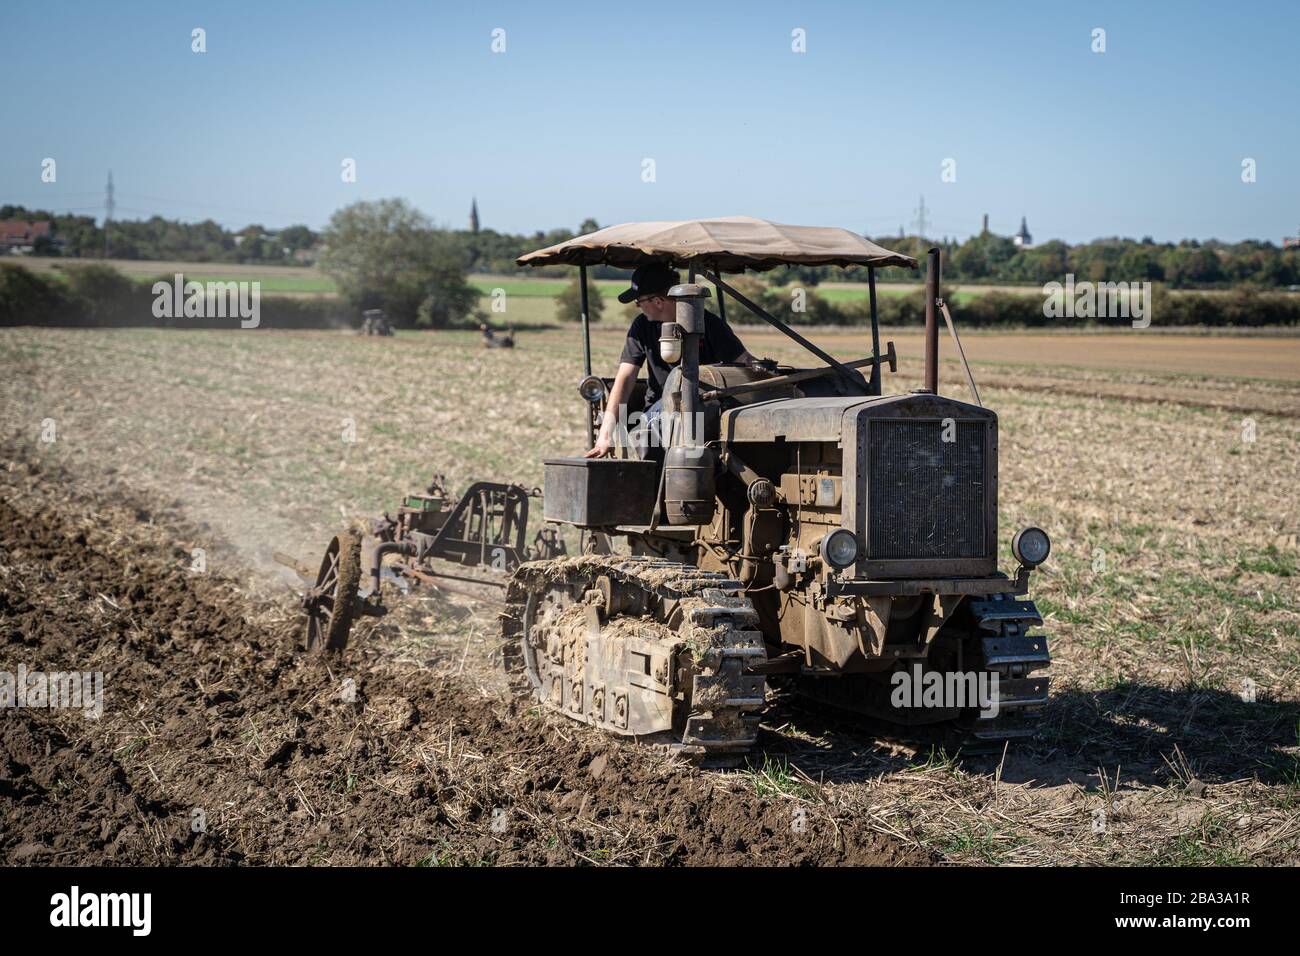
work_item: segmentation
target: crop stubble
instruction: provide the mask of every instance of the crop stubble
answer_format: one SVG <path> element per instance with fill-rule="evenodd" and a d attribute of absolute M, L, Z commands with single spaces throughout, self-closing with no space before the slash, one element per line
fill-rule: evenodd
<path fill-rule="evenodd" d="M 1150 369 L 1033 368 L 1031 355 L 1012 353 L 1013 368 L 976 363 L 986 402 L 1000 412 L 1002 535 L 1033 521 L 1053 534 L 1054 558 L 1034 583 L 1054 649 L 1054 698 L 1045 738 L 998 761 L 928 752 L 932 743 L 836 720 L 779 697 L 762 739 L 769 765 L 716 784 L 779 802 L 808 798 L 833 818 L 861 818 L 870 829 L 958 862 L 1296 862 L 1298 840 L 1297 723 L 1300 713 L 1300 608 L 1296 595 L 1296 381 L 1247 381 L 1222 373 L 1208 379 Z M 454 333 L 375 340 L 343 335 L 2 330 L 6 456 L 38 470 L 29 490 L 13 492 L 28 518 L 56 505 L 40 494 L 90 499 L 103 484 L 124 489 L 193 527 L 191 546 L 207 548 L 213 575 L 234 578 L 246 599 L 286 609 L 269 627 L 289 627 L 289 581 L 271 575 L 270 551 L 287 551 L 308 565 L 342 521 L 381 510 L 440 470 L 456 488 L 477 477 L 539 483 L 542 457 L 576 451 L 583 440 L 573 386 L 580 371 L 572 332 L 525 334 L 514 352 L 479 349 L 473 335 Z M 452 686 L 504 708 L 494 660 L 491 592 L 469 588 L 404 602 L 392 617 L 368 627 L 359 668 L 378 668 L 390 696 L 416 701 L 421 726 L 464 708 Z M 258 802 L 262 843 L 183 845 L 167 858 L 200 861 L 240 852 L 249 860 L 304 859 L 284 820 L 268 835 L 275 809 Z M 491 855 L 479 829 L 467 844 L 460 830 L 442 831 L 448 848 L 410 838 L 396 857 L 376 843 L 359 855 L 326 842 L 320 860 L 477 859 Z M 239 639 L 223 667 L 232 675 L 279 667 L 304 686 L 311 680 L 260 632 Z M 892 390 L 910 387 L 919 375 L 909 339 L 899 338 L 905 361 Z M 595 346 L 598 367 L 615 360 L 617 335 L 601 334 Z M 59 429 L 53 445 L 38 441 L 45 418 Z M 629 760 L 623 749 L 592 743 L 611 760 Z M 183 806 L 190 796 L 163 789 L 164 804 Z M 1095 833 L 1096 812 L 1109 803 L 1106 828 Z M 68 627 L 98 627 L 98 616 L 81 616 Z M 1257 688 L 1254 704 L 1240 700 L 1247 679 Z M 566 845 L 556 859 L 580 860 L 582 851 Z M 947 369 L 954 395 L 963 396 L 955 368 Z M 856 344 L 836 340 L 836 353 L 849 355 Z M 217 719 L 195 703 L 197 723 Z M 402 732 L 389 732 L 391 746 L 402 752 Z M 337 747 L 329 732 L 314 746 Z M 358 440 L 343 440 L 350 420 Z"/>

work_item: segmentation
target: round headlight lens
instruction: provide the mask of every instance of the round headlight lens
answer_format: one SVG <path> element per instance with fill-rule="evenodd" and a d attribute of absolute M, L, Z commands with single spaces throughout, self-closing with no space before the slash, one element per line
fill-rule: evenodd
<path fill-rule="evenodd" d="M 597 376 L 591 375 L 584 378 L 579 384 L 578 389 L 582 398 L 592 404 L 597 404 L 603 397 L 605 393 L 605 387 L 603 381 Z"/>
<path fill-rule="evenodd" d="M 854 534 L 846 529 L 838 529 L 825 537 L 822 542 L 821 549 L 821 554 L 824 560 L 837 569 L 842 569 L 854 563 L 857 557 L 858 543 Z"/>
<path fill-rule="evenodd" d="M 661 336 L 659 340 L 659 348 L 661 357 L 666 364 L 675 365 L 680 361 L 682 353 L 682 341 L 677 332 L 677 325 L 670 323 L 663 323 L 664 327 L 661 332 Z"/>
<path fill-rule="evenodd" d="M 1046 533 L 1037 527 L 1029 527 L 1021 530 L 1014 537 L 1012 543 L 1013 554 L 1020 563 L 1028 567 L 1035 567 L 1043 563 L 1049 555 L 1051 548 L 1050 541 Z"/>

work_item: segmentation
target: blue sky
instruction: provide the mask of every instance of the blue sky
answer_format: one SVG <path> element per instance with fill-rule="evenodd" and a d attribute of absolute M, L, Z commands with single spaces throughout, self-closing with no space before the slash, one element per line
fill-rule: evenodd
<path fill-rule="evenodd" d="M 5 3 L 0 8 L 0 47 L 8 89 L 0 101 L 0 201 L 98 214 L 108 169 L 115 175 L 119 217 L 212 218 L 226 225 L 323 225 L 335 208 L 358 199 L 404 196 L 440 223 L 461 227 L 476 195 L 484 225 L 513 232 L 632 220 L 742 214 L 884 234 L 913 230 L 918 197 L 924 194 L 934 235 L 969 236 L 988 212 L 993 230 L 1010 234 L 1025 215 L 1037 241 L 1111 236 L 1273 240 L 1300 230 L 1300 75 L 1295 49 L 1300 3 L 764 3 L 605 4 L 208 2 Z M 357 183 L 341 182 L 340 163 L 349 156 L 357 161 Z M 57 183 L 40 182 L 41 161 L 56 158 Z M 206 29 L 207 53 L 191 53 L 192 28 Z M 806 30 L 807 53 L 790 51 L 794 28 Z M 1091 52 L 1093 28 L 1106 30 L 1106 53 Z M 506 52 L 491 52 L 491 31 L 505 29 Z M 1241 182 L 1241 162 L 1257 163 L 1257 182 Z M 655 159 L 656 182 L 642 182 L 642 159 Z M 956 182 L 941 182 L 942 162 L 956 160 Z"/>

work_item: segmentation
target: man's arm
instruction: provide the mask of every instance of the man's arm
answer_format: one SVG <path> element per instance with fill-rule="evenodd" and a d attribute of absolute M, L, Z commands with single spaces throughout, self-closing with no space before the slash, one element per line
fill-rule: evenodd
<path fill-rule="evenodd" d="M 611 454 L 614 431 L 619 419 L 619 412 L 626 404 L 632 393 L 639 370 L 639 365 L 629 362 L 622 362 L 619 366 L 606 406 L 599 433 L 593 448 L 584 454 L 587 458 L 600 458 Z"/>
<path fill-rule="evenodd" d="M 715 355 L 719 361 L 751 365 L 756 361 L 755 357 L 749 352 L 727 322 L 709 312 L 706 321 L 714 334 L 712 346 Z"/>

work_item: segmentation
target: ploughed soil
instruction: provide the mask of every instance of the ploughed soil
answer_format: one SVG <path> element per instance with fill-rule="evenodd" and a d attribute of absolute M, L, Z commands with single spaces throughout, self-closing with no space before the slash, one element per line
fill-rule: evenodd
<path fill-rule="evenodd" d="M 757 774 L 702 771 L 535 710 L 522 698 L 489 696 L 412 663 L 398 663 L 363 645 L 331 665 L 294 653 L 298 621 L 285 602 L 259 602 L 217 575 L 192 571 L 191 529 L 167 506 L 155 510 L 120 487 L 74 497 L 64 475 L 10 448 L 0 471 L 0 670 L 103 672 L 103 713 L 97 720 L 73 709 L 9 708 L 0 711 L 0 863 L 9 864 L 740 864 L 910 864 L 931 862 L 921 850 L 873 830 L 863 818 L 755 785 Z"/>

